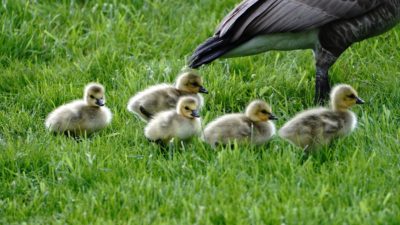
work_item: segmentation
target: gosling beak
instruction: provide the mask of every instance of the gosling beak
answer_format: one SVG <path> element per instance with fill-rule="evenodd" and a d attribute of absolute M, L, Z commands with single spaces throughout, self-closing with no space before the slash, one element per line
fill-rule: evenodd
<path fill-rule="evenodd" d="M 193 110 L 191 114 L 191 116 L 196 117 L 196 118 L 200 117 L 199 111 L 197 110 Z"/>
<path fill-rule="evenodd" d="M 270 120 L 276 120 L 279 118 L 274 115 L 275 114 L 270 114 L 269 117 Z"/>
<path fill-rule="evenodd" d="M 365 102 L 365 101 L 358 97 L 356 97 L 356 104 L 364 104 Z"/>
<path fill-rule="evenodd" d="M 102 99 L 96 99 L 96 105 L 100 106 L 104 106 L 104 100 Z"/>
<path fill-rule="evenodd" d="M 200 86 L 199 92 L 202 93 L 208 94 L 208 90 L 202 86 Z"/>

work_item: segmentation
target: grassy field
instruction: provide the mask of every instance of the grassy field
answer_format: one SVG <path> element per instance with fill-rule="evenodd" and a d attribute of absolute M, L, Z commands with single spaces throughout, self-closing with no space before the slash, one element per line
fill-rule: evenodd
<path fill-rule="evenodd" d="M 400 218 L 400 88 L 400 31 L 399 27 L 379 37 L 356 44 L 344 54 L 331 70 L 331 83 L 345 82 L 353 85 L 367 104 L 353 108 L 359 119 L 359 126 L 353 135 L 338 141 L 330 148 L 302 163 L 300 150 L 276 137 L 264 147 L 237 146 L 233 149 L 220 149 L 216 152 L 198 140 L 183 144 L 176 143 L 170 155 L 163 156 L 156 145 L 147 142 L 143 134 L 145 124 L 125 110 L 129 97 L 147 86 L 162 82 L 173 82 L 177 74 L 185 65 L 188 57 L 197 45 L 210 35 L 219 21 L 239 0 L 189 0 L 169 1 L 165 0 L 105 1 L 41 1 L 3 0 L 0 11 L 0 224 L 305 224 L 400 224 Z M 313 106 L 315 68 L 311 51 L 293 51 L 289 52 L 276 52 L 238 59 L 220 60 L 200 69 L 210 94 L 205 96 L 206 105 L 202 113 L 204 123 L 227 112 L 242 111 L 250 99 L 261 98 L 270 103 L 275 114 L 280 117 L 276 124 L 278 128 L 298 111 Z M 95 80 L 105 85 L 108 106 L 115 116 L 110 127 L 80 142 L 61 136 L 55 136 L 45 131 L 44 122 L 45 116 L 57 106 L 82 96 L 84 84 Z"/>

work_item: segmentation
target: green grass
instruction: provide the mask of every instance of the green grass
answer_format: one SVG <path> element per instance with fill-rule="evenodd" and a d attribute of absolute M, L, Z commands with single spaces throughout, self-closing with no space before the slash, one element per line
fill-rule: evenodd
<path fill-rule="evenodd" d="M 400 224 L 400 218 L 400 107 L 400 52 L 397 47 L 400 42 L 400 27 L 381 36 L 353 45 L 340 59 L 331 70 L 332 83 L 346 82 L 354 86 L 367 104 L 353 109 L 359 118 L 359 125 L 354 134 L 338 141 L 329 149 L 301 164 L 301 151 L 279 138 L 274 138 L 268 145 L 261 147 L 237 146 L 232 150 L 222 149 L 215 151 L 198 140 L 182 145 L 176 144 L 171 155 L 164 157 L 155 145 L 148 143 L 143 134 L 144 123 L 127 112 L 126 104 L 130 96 L 147 86 L 162 82 L 172 82 L 195 47 L 211 34 L 218 22 L 238 1 L 234 0 L 218 1 L 207 0 L 171 1 L 162 0 L 108 1 L 4 1 L 0 7 L 0 164 L 0 224 L 262 224 Z M 274 113 L 281 118 L 276 124 L 278 128 L 297 112 L 313 106 L 315 68 L 311 51 L 293 51 L 289 52 L 276 52 L 238 59 L 219 60 L 200 70 L 210 94 L 205 97 L 206 105 L 202 113 L 204 123 L 227 112 L 242 111 L 251 99 L 263 98 L 272 105 Z M 81 142 L 47 133 L 44 127 L 44 119 L 56 106 L 81 97 L 84 85 L 92 81 L 100 82 L 106 86 L 107 104 L 115 115 L 112 124 L 108 128 Z"/>

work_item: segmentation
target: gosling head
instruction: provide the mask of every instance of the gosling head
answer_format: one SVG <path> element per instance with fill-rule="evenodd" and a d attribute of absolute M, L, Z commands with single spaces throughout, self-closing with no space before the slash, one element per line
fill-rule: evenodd
<path fill-rule="evenodd" d="M 253 101 L 247 106 L 246 111 L 245 113 L 247 117 L 249 117 L 251 121 L 256 122 L 264 122 L 270 120 L 274 120 L 278 119 L 272 112 L 271 107 L 265 102 L 261 100 L 256 100 L 254 101 Z"/>
<path fill-rule="evenodd" d="M 198 100 L 192 97 L 181 97 L 178 102 L 177 107 L 177 113 L 187 118 L 193 119 L 196 118 L 200 117 L 199 111 L 197 110 L 198 104 Z"/>
<path fill-rule="evenodd" d="M 346 110 L 356 104 L 364 104 L 364 101 L 360 98 L 359 98 L 357 93 L 350 85 L 344 84 L 340 84 L 335 86 L 332 90 L 330 95 L 331 101 L 332 106 L 334 110 L 342 111 Z"/>
<path fill-rule="evenodd" d="M 208 90 L 207 89 L 203 87 L 203 82 L 201 76 L 200 76 L 193 71 L 189 71 L 182 74 L 177 78 L 176 84 L 176 88 L 183 91 L 195 94 L 199 93 L 203 93 L 207 94 Z"/>
<path fill-rule="evenodd" d="M 105 95 L 105 90 L 103 86 L 101 84 L 95 83 L 90 83 L 85 87 L 84 96 L 85 103 L 86 101 L 89 106 L 91 106 L 100 107 L 105 105 L 105 98 L 104 93 Z"/>

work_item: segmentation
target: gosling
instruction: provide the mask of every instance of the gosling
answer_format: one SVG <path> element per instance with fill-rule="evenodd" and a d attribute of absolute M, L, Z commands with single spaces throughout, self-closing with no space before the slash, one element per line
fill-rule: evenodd
<path fill-rule="evenodd" d="M 199 113 L 198 108 L 198 101 L 196 98 L 189 96 L 179 98 L 179 100 L 176 109 L 161 112 L 155 115 L 153 119 L 149 122 L 145 128 L 145 136 L 151 141 L 164 145 L 171 141 L 174 137 L 183 140 L 199 135 L 201 128 L 201 122 Z"/>
<path fill-rule="evenodd" d="M 129 111 L 139 116 L 143 121 L 149 121 L 156 113 L 167 110 L 175 108 L 177 104 L 178 100 L 181 96 L 191 96 L 195 97 L 199 101 L 198 105 L 199 109 L 203 106 L 203 100 L 202 96 L 197 93 L 208 93 L 207 89 L 202 86 L 203 82 L 201 77 L 193 71 L 189 71 L 180 75 L 177 79 L 175 86 L 168 84 L 162 84 L 153 86 L 145 90 L 138 93 L 129 100 L 127 107 L 128 111 Z"/>
<path fill-rule="evenodd" d="M 239 143 L 245 142 L 260 145 L 268 141 L 275 133 L 275 125 L 269 120 L 276 120 L 277 118 L 272 112 L 270 106 L 265 102 L 261 100 L 255 100 L 248 105 L 245 113 L 228 114 L 220 117 L 211 122 L 206 127 L 202 139 L 214 148 L 218 145 L 221 144 L 225 145 L 235 140 Z"/>
<path fill-rule="evenodd" d="M 92 133 L 102 129 L 110 123 L 112 119 L 112 112 L 105 106 L 105 89 L 101 84 L 95 83 L 90 83 L 85 87 L 83 100 L 76 100 L 59 107 L 49 114 L 45 122 L 46 129 L 56 133 L 62 133 L 74 136 L 78 136 Z"/>
<path fill-rule="evenodd" d="M 328 144 L 335 138 L 349 135 L 355 128 L 357 124 L 357 119 L 354 113 L 349 110 L 349 108 L 356 104 L 364 104 L 363 100 L 359 98 L 357 93 L 351 86 L 344 84 L 340 84 L 333 88 L 330 95 L 331 109 L 327 108 L 318 108 L 307 110 L 298 114 L 284 125 L 279 131 L 279 136 L 302 148 L 307 152 Z"/>

